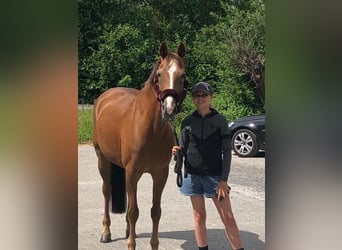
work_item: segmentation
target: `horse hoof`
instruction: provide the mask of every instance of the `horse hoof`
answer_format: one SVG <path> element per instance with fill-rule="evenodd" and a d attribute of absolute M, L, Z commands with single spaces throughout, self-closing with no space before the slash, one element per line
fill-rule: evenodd
<path fill-rule="evenodd" d="M 111 234 L 102 234 L 101 237 L 100 242 L 105 243 L 111 242 Z"/>

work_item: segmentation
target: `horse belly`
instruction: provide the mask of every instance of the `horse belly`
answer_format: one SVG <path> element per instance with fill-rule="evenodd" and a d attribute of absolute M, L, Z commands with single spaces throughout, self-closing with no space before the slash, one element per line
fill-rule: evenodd
<path fill-rule="evenodd" d="M 94 145 L 96 144 L 107 159 L 118 165 L 123 166 L 121 142 L 122 142 L 122 129 L 128 126 L 127 119 L 132 108 L 132 104 L 135 97 L 139 90 L 120 88 L 115 88 L 109 90 L 99 97 L 94 107 L 95 110 L 94 115 Z"/>

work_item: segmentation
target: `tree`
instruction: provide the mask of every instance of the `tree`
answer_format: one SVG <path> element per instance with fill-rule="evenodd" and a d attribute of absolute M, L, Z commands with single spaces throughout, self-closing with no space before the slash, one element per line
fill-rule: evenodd
<path fill-rule="evenodd" d="M 189 69 L 191 73 L 190 82 L 207 81 L 214 87 L 216 96 L 214 100 L 215 107 L 230 119 L 247 115 L 264 112 L 264 76 L 264 46 L 265 26 L 264 14 L 264 4 L 260 1 L 236 1 L 233 3 L 222 3 L 225 14 L 219 15 L 212 13 L 216 20 L 215 24 L 202 27 L 196 34 L 196 38 L 192 46 L 192 52 L 189 60 Z"/>
<path fill-rule="evenodd" d="M 187 78 L 191 87 L 195 82 L 205 80 L 211 83 L 215 90 L 215 103 L 220 111 L 226 114 L 230 119 L 263 111 L 265 80 L 264 76 L 265 68 L 265 20 L 264 0 L 215 0 L 211 1 L 183 0 L 158 1 L 152 0 L 128 1 L 124 0 L 78 0 L 79 12 L 79 103 L 92 103 L 97 96 L 108 88 L 118 86 L 123 86 L 139 88 L 147 78 L 157 57 L 158 47 L 161 41 L 167 41 L 169 49 L 176 48 L 181 41 L 185 43 L 186 47 Z M 183 110 L 191 111 L 191 100 L 185 102 Z"/>
<path fill-rule="evenodd" d="M 236 4 L 223 4 L 227 15 L 221 18 L 218 25 L 222 25 L 224 31 L 225 29 L 224 38 L 228 46 L 226 56 L 232 59 L 233 65 L 237 66 L 243 73 L 247 74 L 253 83 L 262 103 L 265 104 L 265 5 L 264 0 L 256 0 L 252 1 L 236 1 Z"/>

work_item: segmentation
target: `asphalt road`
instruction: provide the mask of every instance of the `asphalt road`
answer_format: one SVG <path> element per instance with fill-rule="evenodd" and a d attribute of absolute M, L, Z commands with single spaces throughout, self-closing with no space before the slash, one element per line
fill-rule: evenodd
<path fill-rule="evenodd" d="M 103 206 L 103 198 L 101 189 L 102 181 L 97 169 L 97 160 L 95 152 L 91 145 L 78 146 L 78 249 L 127 249 L 127 243 L 125 237 L 125 214 L 111 214 L 112 243 L 99 243 L 102 226 Z M 263 250 L 265 246 L 265 171 L 265 157 L 261 156 L 252 158 L 240 158 L 233 154 L 229 185 L 233 188 L 230 195 L 233 209 L 240 231 L 245 248 L 251 250 Z M 197 249 L 193 231 L 192 208 L 188 197 L 184 197 L 180 194 L 176 185 L 176 176 L 173 172 L 174 163 L 170 162 L 169 177 L 162 198 L 162 215 L 159 230 L 160 249 L 170 250 L 175 249 Z M 138 184 L 138 202 L 140 213 L 136 228 L 137 232 L 137 249 L 150 249 L 149 241 L 151 234 L 152 223 L 150 217 L 150 212 L 152 196 L 151 191 L 152 183 L 150 175 L 144 174 Z M 212 202 L 208 198 L 206 202 L 209 249 L 213 250 L 220 249 L 231 249 L 225 235 L 224 227 Z"/>

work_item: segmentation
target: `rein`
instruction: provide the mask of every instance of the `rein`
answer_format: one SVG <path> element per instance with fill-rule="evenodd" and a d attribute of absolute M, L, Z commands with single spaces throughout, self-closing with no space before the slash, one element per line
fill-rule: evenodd
<path fill-rule="evenodd" d="M 176 181 L 178 187 L 182 187 L 183 183 L 182 167 L 183 165 L 183 155 L 181 151 L 182 150 L 177 150 L 177 152 L 175 156 L 174 155 L 174 159 L 176 162 L 174 168 L 174 172 L 177 174 Z M 178 146 L 179 146 L 179 142 L 177 134 L 173 122 L 169 122 L 170 125 L 174 136 L 175 145 Z"/>

